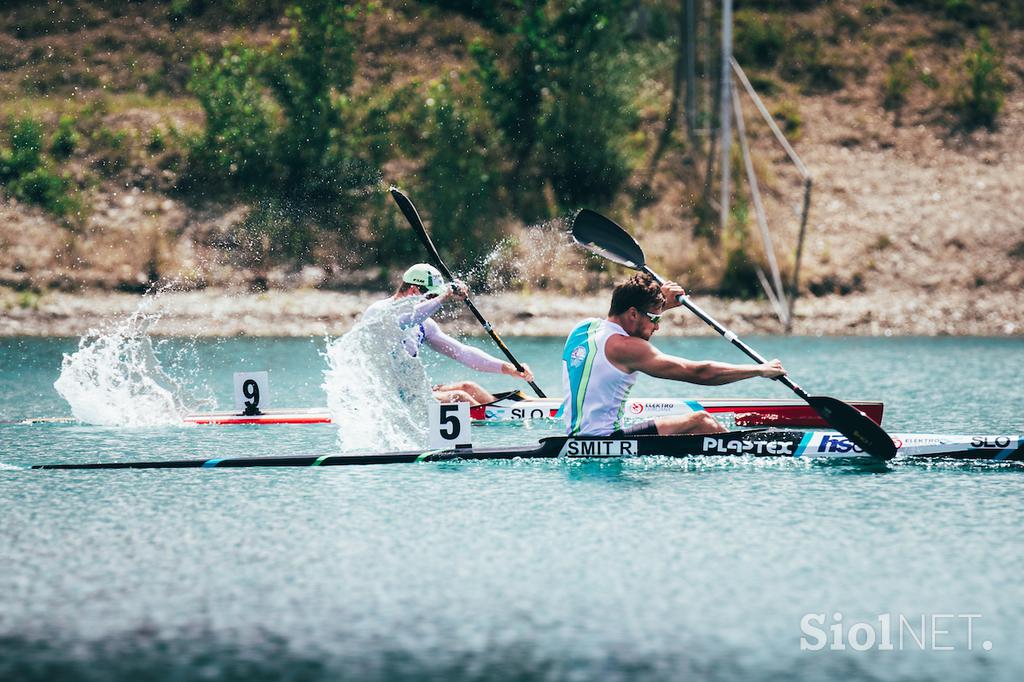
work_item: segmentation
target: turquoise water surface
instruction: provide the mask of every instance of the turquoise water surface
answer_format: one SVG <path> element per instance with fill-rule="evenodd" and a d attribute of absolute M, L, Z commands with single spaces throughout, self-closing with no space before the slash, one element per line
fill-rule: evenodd
<path fill-rule="evenodd" d="M 0 338 L 0 680 L 225 679 L 377 680 L 416 679 L 728 680 L 911 679 L 1019 680 L 1024 674 L 1024 592 L 1019 575 L 1024 564 L 1024 465 L 1005 463 L 895 463 L 886 467 L 783 459 L 486 462 L 298 469 L 98 471 L 30 471 L 38 463 L 337 453 L 337 430 L 331 425 L 258 427 L 100 426 L 77 423 L 16 424 L 24 418 L 71 416 L 71 409 L 52 386 L 78 340 Z M 781 357 L 795 380 L 812 393 L 886 401 L 885 426 L 893 432 L 1024 433 L 1024 339 L 900 338 L 760 338 L 747 340 L 765 355 Z M 188 400 L 230 408 L 232 371 L 268 369 L 275 407 L 323 406 L 324 341 L 285 339 L 170 340 L 156 343 L 155 353 Z M 641 378 L 634 396 L 791 396 L 784 387 L 761 379 L 708 390 Z M 561 339 L 506 338 L 548 391 L 558 393 Z M 476 444 L 520 444 L 558 432 L 555 424 L 475 426 Z M 745 361 L 721 339 L 657 339 L 660 348 L 690 357 Z M 471 374 L 436 356 L 426 359 L 429 377 L 442 382 Z M 493 391 L 513 386 L 492 376 L 475 375 Z M 886 622 L 891 623 L 891 650 L 880 643 Z"/>

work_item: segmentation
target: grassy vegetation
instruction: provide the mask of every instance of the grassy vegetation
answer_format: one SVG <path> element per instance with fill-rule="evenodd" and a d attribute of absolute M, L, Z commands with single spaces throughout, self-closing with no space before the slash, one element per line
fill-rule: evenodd
<path fill-rule="evenodd" d="M 912 50 L 907 50 L 894 61 L 889 66 L 883 86 L 883 106 L 888 110 L 896 110 L 902 108 L 907 100 L 908 93 L 915 80 L 916 63 Z"/>
<path fill-rule="evenodd" d="M 51 160 L 44 154 L 43 126 L 36 120 L 29 118 L 9 119 L 3 129 L 5 140 L 0 141 L 0 185 L 4 186 L 9 195 L 21 201 L 40 206 L 58 216 L 67 217 L 80 208 L 80 203 L 67 176 L 56 171 Z"/>
<path fill-rule="evenodd" d="M 991 128 L 996 125 L 997 118 L 1005 103 L 1007 85 L 1003 72 L 1001 55 L 992 45 L 988 30 L 981 29 L 976 47 L 968 47 L 963 58 L 964 75 L 955 95 L 953 107 L 963 125 L 968 128 L 983 126 Z"/>
<path fill-rule="evenodd" d="M 784 16 L 777 14 L 770 14 L 753 10 L 740 10 L 735 13 L 735 43 L 734 54 L 737 61 L 748 67 L 769 68 L 775 66 L 786 47 L 786 34 Z"/>
<path fill-rule="evenodd" d="M 803 120 L 800 114 L 798 105 L 794 101 L 788 100 L 784 100 L 774 107 L 771 113 L 788 139 L 795 141 L 799 140 L 802 134 L 803 126 Z"/>
<path fill-rule="evenodd" d="M 723 295 L 739 298 L 755 298 L 763 294 L 757 272 L 757 267 L 749 252 L 749 233 L 750 207 L 745 197 L 739 196 L 732 210 L 730 228 L 722 240 L 725 257 L 725 262 L 717 290 Z"/>

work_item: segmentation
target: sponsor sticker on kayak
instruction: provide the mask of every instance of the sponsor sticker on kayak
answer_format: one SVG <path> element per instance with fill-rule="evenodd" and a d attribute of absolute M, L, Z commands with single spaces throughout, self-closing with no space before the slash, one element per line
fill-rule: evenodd
<path fill-rule="evenodd" d="M 820 454 L 844 454 L 848 453 L 859 454 L 864 453 L 863 449 L 842 435 L 825 433 L 820 436 L 815 451 Z"/>
<path fill-rule="evenodd" d="M 702 446 L 703 454 L 767 455 L 792 456 L 796 445 L 794 441 L 775 438 L 770 440 L 762 439 L 738 438 L 729 438 L 717 436 L 704 436 Z"/>
<path fill-rule="evenodd" d="M 1001 449 L 1010 447 L 1012 440 L 1010 436 L 975 436 L 971 442 L 971 447 L 981 449 Z"/>
<path fill-rule="evenodd" d="M 569 457 L 617 457 L 634 456 L 639 454 L 637 440 L 610 439 L 606 440 L 594 439 L 582 439 L 568 438 L 560 450 L 560 456 Z"/>

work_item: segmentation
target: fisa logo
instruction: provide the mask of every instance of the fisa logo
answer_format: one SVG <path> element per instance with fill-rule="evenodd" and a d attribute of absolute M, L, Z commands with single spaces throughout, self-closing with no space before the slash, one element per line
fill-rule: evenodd
<path fill-rule="evenodd" d="M 956 614 L 952 613 L 920 614 L 913 616 L 888 613 L 877 615 L 873 620 L 845 622 L 841 611 L 828 616 L 824 613 L 807 613 L 800 620 L 800 651 L 820 651 L 826 649 L 833 651 L 865 651 L 869 650 L 888 651 L 920 650 L 925 651 L 952 651 L 959 650 L 974 651 L 979 644 L 982 650 L 989 651 L 994 647 L 990 640 L 977 641 L 978 622 L 982 618 L 981 614 Z"/>

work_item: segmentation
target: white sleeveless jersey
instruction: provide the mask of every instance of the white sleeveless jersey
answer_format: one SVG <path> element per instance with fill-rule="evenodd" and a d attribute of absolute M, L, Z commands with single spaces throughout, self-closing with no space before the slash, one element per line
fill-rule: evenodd
<path fill-rule="evenodd" d="M 625 403 L 637 377 L 637 372 L 627 373 L 614 366 L 605 356 L 605 345 L 609 337 L 616 335 L 629 336 L 620 325 L 604 319 L 591 318 L 583 321 L 574 328 L 567 339 L 563 352 L 563 390 L 565 401 L 563 413 L 568 435 L 593 435 L 604 436 L 621 427 Z"/>

